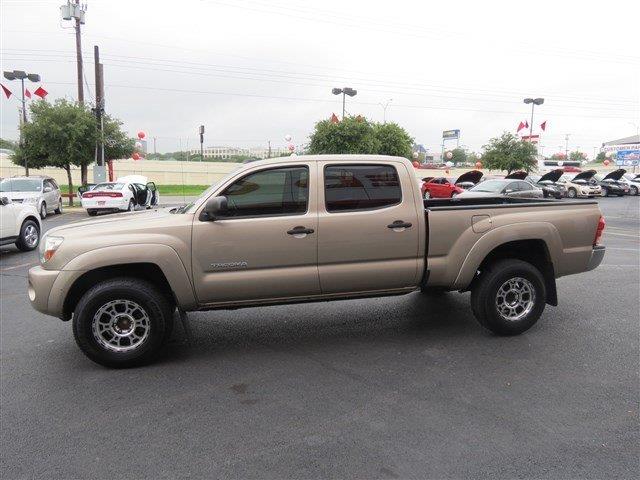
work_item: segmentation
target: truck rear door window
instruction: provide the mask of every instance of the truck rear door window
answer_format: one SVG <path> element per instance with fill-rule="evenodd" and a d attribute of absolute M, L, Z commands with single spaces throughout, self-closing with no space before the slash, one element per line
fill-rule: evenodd
<path fill-rule="evenodd" d="M 325 200 L 327 212 L 334 212 L 375 209 L 400 204 L 402 197 L 400 183 L 397 171 L 394 167 L 387 165 L 341 165 L 325 167 L 324 174 Z"/>
<path fill-rule="evenodd" d="M 286 167 L 259 171 L 248 175 L 237 181 L 227 188 L 222 194 L 227 197 L 228 207 L 228 216 L 233 217 L 290 215 L 297 214 L 304 214 L 307 210 L 309 187 L 308 167 Z"/>

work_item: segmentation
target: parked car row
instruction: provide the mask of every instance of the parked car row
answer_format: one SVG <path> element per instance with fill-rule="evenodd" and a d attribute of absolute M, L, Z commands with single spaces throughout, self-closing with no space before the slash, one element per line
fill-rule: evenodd
<path fill-rule="evenodd" d="M 5 178 L 0 181 L 0 196 L 6 198 L 13 203 L 31 205 L 37 210 L 41 219 L 45 219 L 48 214 L 53 213 L 58 214 L 62 212 L 62 197 L 60 188 L 53 178 L 45 176 L 16 176 L 18 177 Z"/>
<path fill-rule="evenodd" d="M 575 174 L 566 172 L 566 169 L 556 169 L 541 175 L 530 174 L 523 171 L 514 172 L 504 177 L 487 177 L 477 170 L 467 172 L 456 179 L 441 177 L 426 177 L 421 180 L 421 190 L 424 198 L 451 198 L 455 196 L 471 197 L 494 196 L 507 196 L 525 198 L 592 198 L 598 196 L 609 196 L 638 195 L 640 191 L 640 174 L 628 173 L 622 168 L 606 174 L 600 174 L 593 170 L 588 170 Z"/>

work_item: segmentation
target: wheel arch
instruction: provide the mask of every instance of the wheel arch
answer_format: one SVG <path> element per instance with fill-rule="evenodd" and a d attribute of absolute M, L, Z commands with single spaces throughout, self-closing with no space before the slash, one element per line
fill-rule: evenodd
<path fill-rule="evenodd" d="M 136 263 L 120 264 L 96 268 L 85 272 L 74 281 L 65 297 L 62 310 L 64 320 L 70 319 L 73 312 L 81 297 L 91 288 L 98 283 L 107 280 L 124 277 L 144 280 L 151 283 L 155 286 L 164 294 L 170 297 L 174 304 L 178 304 L 177 300 L 169 282 L 161 268 L 153 263 L 142 262 Z"/>
<path fill-rule="evenodd" d="M 560 237 L 555 227 L 546 223 L 540 224 L 530 225 L 521 232 L 509 234 L 496 229 L 492 235 L 488 234 L 476 243 L 467 256 L 455 281 L 455 287 L 464 290 L 469 290 L 473 288 L 474 283 L 487 265 L 500 259 L 511 258 L 519 259 L 527 262 L 538 268 L 544 277 L 547 294 L 547 303 L 551 305 L 557 305 L 557 293 L 555 280 L 558 261 L 556 257 L 562 250 Z M 536 232 L 526 232 L 531 228 Z"/>
<path fill-rule="evenodd" d="M 153 283 L 170 297 L 174 303 L 184 309 L 193 308 L 197 304 L 191 280 L 183 263 L 175 250 L 169 246 L 156 244 L 142 244 L 138 245 L 119 245 L 92 250 L 76 257 L 64 266 L 52 289 L 59 294 L 49 297 L 49 310 L 60 312 L 63 319 L 69 319 L 80 297 L 98 281 L 118 277 L 127 277 L 140 278 Z"/>

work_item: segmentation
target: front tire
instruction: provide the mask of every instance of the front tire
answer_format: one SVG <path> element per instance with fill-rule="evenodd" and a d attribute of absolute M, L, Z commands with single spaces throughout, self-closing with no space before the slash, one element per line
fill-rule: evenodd
<path fill-rule="evenodd" d="M 135 207 L 134 201 L 130 199 L 127 209 L 128 212 L 134 211 Z"/>
<path fill-rule="evenodd" d="M 40 229 L 37 223 L 33 220 L 28 220 L 23 221 L 18 239 L 15 244 L 18 249 L 22 251 L 31 251 L 37 248 L 40 240 Z"/>
<path fill-rule="evenodd" d="M 543 276 L 538 269 L 529 263 L 515 259 L 498 260 L 483 271 L 472 290 L 471 297 L 472 310 L 476 318 L 483 327 L 498 335 L 517 335 L 526 331 L 534 325 L 543 313 L 546 302 L 546 290 Z"/>
<path fill-rule="evenodd" d="M 76 306 L 73 316 L 73 331 L 76 342 L 85 355 L 94 362 L 107 367 L 116 368 L 127 368 L 147 364 L 157 357 L 168 340 L 172 330 L 175 306 L 152 284 L 143 280 L 131 278 L 117 278 L 98 283 L 84 294 Z"/>
<path fill-rule="evenodd" d="M 634 196 L 638 195 L 638 188 L 634 186 L 631 186 L 630 189 L 630 195 L 632 195 Z"/>

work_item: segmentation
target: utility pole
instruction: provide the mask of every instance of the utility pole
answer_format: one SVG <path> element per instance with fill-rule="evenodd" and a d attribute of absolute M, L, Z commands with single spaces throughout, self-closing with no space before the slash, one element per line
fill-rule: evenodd
<path fill-rule="evenodd" d="M 568 134 L 565 134 L 565 159 L 568 160 L 569 156 L 569 148 L 568 143 L 569 145 L 569 140 L 570 134 L 566 133 Z"/>
<path fill-rule="evenodd" d="M 95 82 L 96 96 L 96 105 L 95 110 L 97 126 L 99 130 L 100 134 L 96 147 L 96 164 L 100 166 L 104 166 L 104 153 L 103 130 L 104 98 L 103 66 L 100 62 L 99 53 L 99 48 L 96 44 L 94 47 Z"/>
<path fill-rule="evenodd" d="M 271 142 L 269 139 L 268 144 L 268 157 L 266 158 L 271 158 L 271 152 L 272 154 L 271 147 Z"/>
<path fill-rule="evenodd" d="M 154 135 L 153 140 L 153 149 L 154 155 L 157 153 L 156 148 L 156 138 Z"/>
<path fill-rule="evenodd" d="M 202 124 L 199 128 L 200 148 L 201 161 L 204 161 L 204 154 L 203 147 L 205 128 Z"/>
<path fill-rule="evenodd" d="M 83 79 L 83 61 L 82 57 L 81 34 L 81 16 L 79 15 L 75 17 L 75 31 L 76 41 L 77 71 L 78 93 L 78 102 L 82 105 L 84 102 Z M 79 0 L 76 0 L 76 10 L 80 12 L 80 7 Z"/>
<path fill-rule="evenodd" d="M 83 72 L 83 64 L 81 38 L 81 27 L 85 22 L 85 17 L 86 5 L 80 5 L 80 0 L 67 0 L 67 4 L 60 7 L 62 20 L 68 20 L 75 19 L 75 25 L 76 55 L 77 65 L 77 76 L 78 102 L 80 105 L 84 105 Z"/>

